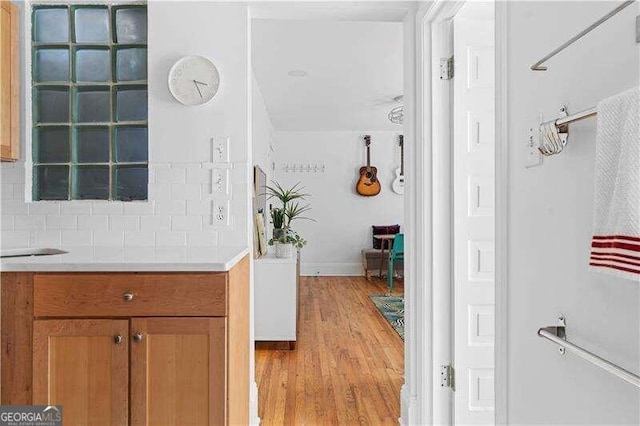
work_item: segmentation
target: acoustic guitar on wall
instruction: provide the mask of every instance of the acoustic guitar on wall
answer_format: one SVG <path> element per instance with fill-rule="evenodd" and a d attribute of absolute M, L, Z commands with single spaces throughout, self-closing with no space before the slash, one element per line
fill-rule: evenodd
<path fill-rule="evenodd" d="M 403 140 L 403 135 L 399 135 L 399 143 L 401 154 L 401 163 L 400 168 L 396 169 L 395 172 L 396 176 L 392 184 L 392 188 L 393 192 L 400 195 L 404 194 L 404 182 L 403 159 L 404 155 Z"/>
<path fill-rule="evenodd" d="M 366 196 L 374 196 L 379 194 L 381 190 L 381 185 L 377 177 L 377 168 L 370 165 L 370 155 L 371 135 L 365 135 L 364 138 L 366 147 L 367 161 L 367 165 L 359 169 L 359 178 L 356 187 L 356 191 L 359 195 Z"/>

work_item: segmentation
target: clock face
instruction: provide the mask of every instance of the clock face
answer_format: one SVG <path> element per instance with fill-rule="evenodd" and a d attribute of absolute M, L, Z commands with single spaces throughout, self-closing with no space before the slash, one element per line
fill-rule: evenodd
<path fill-rule="evenodd" d="M 214 64 L 207 58 L 200 56 L 187 56 L 177 61 L 170 69 L 168 83 L 170 91 L 176 100 L 186 105 L 199 105 L 204 104 L 213 99 L 218 90 L 220 80 L 218 71 Z"/>

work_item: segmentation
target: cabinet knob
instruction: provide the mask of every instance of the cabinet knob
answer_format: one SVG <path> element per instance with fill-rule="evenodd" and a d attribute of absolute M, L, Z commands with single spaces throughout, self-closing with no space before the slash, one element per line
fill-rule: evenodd
<path fill-rule="evenodd" d="M 133 337 L 133 340 L 137 343 L 141 342 L 143 339 L 143 335 L 140 333 L 135 333 Z"/>
<path fill-rule="evenodd" d="M 130 301 L 132 300 L 134 296 L 132 292 L 129 291 L 124 294 L 123 297 L 125 301 Z"/>
<path fill-rule="evenodd" d="M 114 343 L 117 344 L 121 344 L 123 341 L 123 336 L 121 335 L 118 335 L 114 336 Z"/>

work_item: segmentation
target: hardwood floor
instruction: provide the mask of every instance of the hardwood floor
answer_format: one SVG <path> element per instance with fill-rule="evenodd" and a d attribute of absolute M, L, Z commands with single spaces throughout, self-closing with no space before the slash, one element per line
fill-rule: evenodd
<path fill-rule="evenodd" d="M 299 339 L 295 350 L 289 352 L 287 343 L 257 343 L 256 348 L 256 377 L 259 389 L 259 414 L 263 425 L 325 425 L 338 424 L 397 425 L 400 414 L 399 392 L 403 381 L 403 341 L 377 310 L 367 295 L 387 293 L 386 284 L 376 277 L 370 283 L 363 277 L 301 277 L 301 310 Z M 403 294 L 403 284 L 397 279 L 393 294 Z"/>

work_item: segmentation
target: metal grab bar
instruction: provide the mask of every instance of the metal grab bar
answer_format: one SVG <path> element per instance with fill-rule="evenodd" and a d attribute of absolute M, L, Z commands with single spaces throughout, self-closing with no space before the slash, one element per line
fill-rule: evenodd
<path fill-rule="evenodd" d="M 545 338 L 561 346 L 560 351 L 561 355 L 565 353 L 565 349 L 595 365 L 640 388 L 640 376 L 636 375 L 588 351 L 566 340 L 565 339 L 565 331 L 564 316 L 559 316 L 559 326 L 544 327 L 539 329 L 537 334 L 541 337 Z"/>
<path fill-rule="evenodd" d="M 597 107 L 592 107 L 594 108 L 587 109 L 571 115 L 564 117 L 555 120 L 555 125 L 558 127 L 567 125 L 573 122 L 579 121 L 597 115 Z"/>
<path fill-rule="evenodd" d="M 635 0 L 629 0 L 624 2 L 584 30 L 579 33 L 575 36 L 550 53 L 545 56 L 529 68 L 534 71 L 546 71 L 547 67 L 541 65 L 545 62 L 564 50 L 571 45 L 602 24 L 625 8 L 633 4 Z"/>

